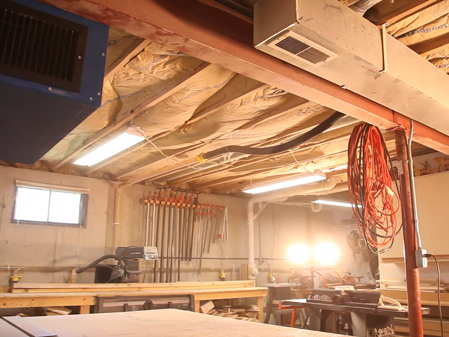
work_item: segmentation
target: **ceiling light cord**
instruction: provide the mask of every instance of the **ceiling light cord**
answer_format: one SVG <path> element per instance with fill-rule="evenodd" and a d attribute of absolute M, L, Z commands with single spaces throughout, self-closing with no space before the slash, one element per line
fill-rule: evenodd
<path fill-rule="evenodd" d="M 255 147 L 231 145 L 208 152 L 204 153 L 199 156 L 199 160 L 204 161 L 208 160 L 217 156 L 229 153 L 239 153 L 259 156 L 277 154 L 297 147 L 308 141 L 327 130 L 345 115 L 340 112 L 336 112 L 320 124 L 311 130 L 285 143 L 271 147 L 253 148 Z"/>

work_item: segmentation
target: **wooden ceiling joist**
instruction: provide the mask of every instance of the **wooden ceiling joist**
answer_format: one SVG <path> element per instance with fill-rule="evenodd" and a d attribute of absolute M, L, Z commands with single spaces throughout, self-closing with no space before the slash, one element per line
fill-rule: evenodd
<path fill-rule="evenodd" d="M 235 131 L 240 131 L 251 128 L 258 124 L 276 117 L 278 118 L 283 115 L 298 109 L 302 106 L 309 103 L 306 100 L 299 98 L 289 100 L 287 104 L 282 105 L 282 109 L 268 109 L 266 113 L 236 129 Z M 256 84 L 256 86 L 247 88 L 243 94 L 232 95 L 216 104 L 200 112 L 194 116 L 182 126 L 184 127 L 209 116 L 220 109 L 224 106 L 233 102 L 240 100 L 245 96 L 253 93 L 268 86 Z M 134 175 L 140 171 L 148 171 L 153 166 L 160 163 L 164 159 L 141 166 L 139 168 L 133 169 L 128 172 L 124 173 L 117 177 L 117 179 L 126 179 L 127 176 Z M 177 129 L 167 132 L 160 136 L 154 137 L 152 141 L 163 137 L 177 131 Z M 191 148 L 191 150 L 202 147 L 202 144 L 198 144 Z M 153 173 L 150 177 L 154 178 Z M 148 178 L 142 179 L 147 181 Z M 167 172 L 168 174 L 173 172 Z M 217 140 L 220 136 L 216 138 Z"/>
<path fill-rule="evenodd" d="M 132 42 L 124 51 L 122 55 L 111 64 L 109 66 L 105 71 L 104 80 L 105 82 L 109 80 L 133 58 L 143 50 L 151 41 L 145 40 L 140 39 Z"/>
<path fill-rule="evenodd" d="M 408 46 L 417 53 L 424 57 L 430 54 L 437 52 L 442 48 L 446 47 L 449 43 L 449 33 L 447 33 L 440 36 L 426 40 L 422 42 L 412 45 Z"/>
<path fill-rule="evenodd" d="M 76 158 L 82 151 L 116 130 L 128 123 L 142 113 L 164 100 L 191 83 L 208 71 L 210 64 L 204 63 L 195 69 L 194 73 L 184 74 L 186 75 L 179 80 L 174 82 L 169 82 L 162 86 L 161 90 L 152 97 L 142 102 L 137 106 L 126 114 L 125 117 L 102 130 L 98 132 L 92 137 L 88 139 L 78 148 L 69 155 L 52 167 L 53 172 L 54 171 L 71 160 Z"/>
<path fill-rule="evenodd" d="M 147 0 L 135 0 L 131 2 L 118 0 L 41 0 L 46 3 L 105 24 L 112 27 L 183 52 L 190 55 L 275 87 L 370 123 L 384 129 L 400 127 L 410 130 L 410 119 L 379 104 L 310 73 L 274 58 L 253 48 L 253 28 L 251 24 L 234 16 L 195 0 L 173 0 L 169 1 Z M 424 145 L 449 155 L 449 137 L 419 122 L 415 122 L 415 140 Z"/>
<path fill-rule="evenodd" d="M 261 84 L 256 82 L 249 86 L 243 91 L 227 96 L 222 100 L 203 110 L 194 115 L 193 117 L 183 124 L 172 130 L 164 132 L 155 136 L 150 138 L 151 143 L 157 140 L 167 136 L 191 124 L 209 116 L 221 109 L 225 106 L 234 102 L 236 102 L 242 99 L 246 96 L 268 87 L 267 85 Z M 111 164 L 124 157 L 144 147 L 149 145 L 148 142 L 144 142 L 103 161 L 86 172 L 86 174 L 90 174 L 106 166 Z M 146 169 L 149 164 L 133 169 L 120 175 L 119 179 L 125 176 L 133 174 L 140 170 Z"/>
<path fill-rule="evenodd" d="M 293 157 L 299 154 L 303 151 L 308 150 L 316 146 L 323 146 L 330 143 L 343 142 L 347 148 L 347 142 L 349 138 L 352 129 L 343 136 L 334 137 L 330 137 L 324 141 L 315 143 L 294 152 L 290 154 L 283 153 L 281 157 L 292 156 L 289 163 L 285 166 L 294 166 L 302 162 L 296 161 Z M 222 184 L 231 181 L 236 180 L 232 178 L 223 178 L 216 180 L 211 180 L 198 184 L 194 184 L 192 187 L 195 189 L 209 188 L 213 186 Z M 274 162 L 271 167 L 261 169 L 256 173 L 269 172 L 276 168 L 279 164 L 276 162 Z M 251 172 L 241 175 L 237 175 L 236 179 L 239 179 L 243 177 L 248 177 L 252 176 L 255 172 Z M 270 155 L 269 158 L 260 158 L 264 161 L 272 158 Z M 249 163 L 244 163 L 248 166 L 257 162 L 251 162 Z M 232 167 L 230 170 L 230 176 L 232 173 Z M 202 174 L 199 178 L 203 179 Z"/>
<path fill-rule="evenodd" d="M 241 168 L 268 160 L 278 158 L 286 155 L 283 153 L 277 155 L 258 157 L 245 155 L 235 156 L 225 163 L 219 162 L 212 163 L 209 167 L 202 169 L 200 174 L 202 178 L 212 175 L 227 169 L 231 164 L 233 169 Z M 297 136 L 310 130 L 329 117 L 333 112 L 324 112 L 316 116 L 314 116 L 302 123 L 298 126 L 287 130 L 258 144 L 252 145 L 261 147 L 276 144 L 287 141 Z M 344 128 L 348 126 L 352 129 L 353 125 L 359 121 L 352 119 L 346 118 L 343 119 L 341 124 L 338 124 L 333 127 L 326 133 L 305 144 L 300 150 L 309 149 L 315 142 L 324 137 L 332 137 L 337 134 L 341 136 L 345 133 L 339 128 Z M 173 179 L 169 179 L 169 184 L 175 186 L 187 183 L 196 179 L 198 175 L 198 172 L 186 172 L 186 173 L 178 175 Z M 247 157 L 244 162 L 239 162 L 243 157 Z M 237 162 L 236 164 L 232 164 L 232 162 Z"/>
<path fill-rule="evenodd" d="M 202 146 L 202 144 L 197 144 L 188 147 L 179 151 L 172 155 L 170 155 L 159 160 L 152 160 L 148 163 L 143 164 L 136 168 L 134 168 L 123 173 L 122 173 L 116 177 L 117 180 L 126 181 L 126 177 L 138 174 L 139 172 L 147 169 L 151 166 L 153 165 L 153 166 L 164 161 L 166 161 L 166 159 L 170 159 L 183 154 L 187 152 L 192 151 Z"/>
<path fill-rule="evenodd" d="M 390 25 L 395 23 L 414 14 L 443 0 L 409 0 L 407 1 L 386 1 L 368 11 L 365 17 L 377 25 L 381 25 L 383 24 Z"/>
<path fill-rule="evenodd" d="M 255 179 L 252 175 L 236 177 L 225 178 L 218 184 L 212 185 L 204 189 L 216 193 L 227 193 L 240 191 L 243 186 L 248 186 L 248 184 L 268 183 L 271 181 L 282 178 L 295 177 L 302 173 L 298 172 L 275 175 L 271 175 L 267 172 L 264 172 L 266 177 Z M 317 154 L 311 154 L 310 157 L 304 160 L 297 160 L 301 164 L 305 164 L 311 162 L 312 158 L 313 158 L 314 163 L 319 164 L 323 167 L 332 167 L 335 163 L 340 164 L 347 161 L 346 158 L 346 150 L 342 150 L 342 151 L 334 153 L 321 155 Z M 320 164 L 324 161 L 329 161 L 332 163 L 326 165 Z M 303 170 L 303 174 L 308 172 L 307 170 Z M 337 158 L 344 158 L 338 161 Z"/>

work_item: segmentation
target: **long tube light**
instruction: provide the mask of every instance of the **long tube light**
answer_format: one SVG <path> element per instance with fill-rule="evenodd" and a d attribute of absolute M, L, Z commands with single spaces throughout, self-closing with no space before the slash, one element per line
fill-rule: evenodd
<path fill-rule="evenodd" d="M 92 166 L 118 153 L 123 151 L 145 139 L 144 135 L 139 135 L 136 131 L 131 128 L 130 127 L 127 131 L 112 139 L 96 149 L 75 161 L 74 164 L 82 166 Z"/>
<path fill-rule="evenodd" d="M 353 206 L 353 204 L 349 203 L 326 200 L 324 200 L 318 199 L 320 200 L 311 201 L 314 203 L 328 205 L 333 206 L 348 207 L 352 208 Z M 360 208 L 363 206 L 359 205 L 357 206 Z"/>
<path fill-rule="evenodd" d="M 294 179 L 276 183 L 268 185 L 247 189 L 243 190 L 243 192 L 251 194 L 256 194 L 261 193 L 292 187 L 306 184 L 321 181 L 327 178 L 323 175 L 314 175 L 310 176 L 307 176 Z"/>

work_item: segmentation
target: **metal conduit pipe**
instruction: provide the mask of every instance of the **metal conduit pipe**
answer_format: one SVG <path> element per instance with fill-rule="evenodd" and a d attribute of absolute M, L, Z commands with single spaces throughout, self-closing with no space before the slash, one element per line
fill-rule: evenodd
<path fill-rule="evenodd" d="M 118 242 L 118 229 L 120 213 L 120 206 L 121 192 L 121 188 L 122 187 L 119 186 L 115 187 L 115 192 L 114 213 L 113 221 L 112 236 L 112 252 L 115 252 L 117 248 Z"/>
<path fill-rule="evenodd" d="M 254 205 L 261 202 L 269 202 L 296 195 L 326 191 L 332 189 L 340 182 L 338 178 L 331 177 L 330 179 L 322 182 L 307 186 L 298 186 L 285 189 L 253 197 L 248 201 L 247 212 L 248 240 L 248 279 L 255 279 L 258 273 L 258 270 L 255 263 L 254 224 Z"/>

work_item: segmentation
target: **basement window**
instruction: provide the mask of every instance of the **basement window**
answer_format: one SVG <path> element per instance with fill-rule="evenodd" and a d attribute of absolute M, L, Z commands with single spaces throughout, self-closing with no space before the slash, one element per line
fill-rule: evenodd
<path fill-rule="evenodd" d="M 88 189 L 50 185 L 28 182 L 16 181 L 16 194 L 13 218 L 14 223 L 54 225 L 84 227 L 86 219 L 88 195 Z"/>

